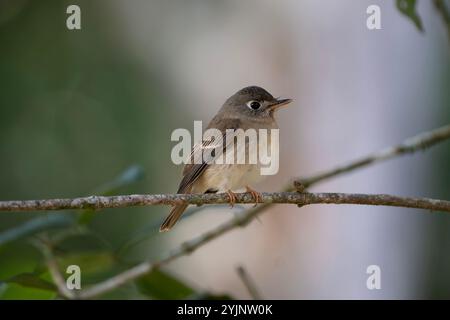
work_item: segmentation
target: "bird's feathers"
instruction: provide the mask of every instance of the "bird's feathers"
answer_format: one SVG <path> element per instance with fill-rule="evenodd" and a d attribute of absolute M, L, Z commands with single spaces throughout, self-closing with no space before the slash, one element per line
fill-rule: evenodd
<path fill-rule="evenodd" d="M 221 156 L 226 149 L 227 145 L 222 142 L 228 142 L 226 129 L 237 129 L 239 126 L 239 119 L 231 119 L 228 123 L 213 121 L 216 119 L 213 119 L 206 129 L 214 128 L 220 130 L 222 133 L 222 140 L 217 141 L 207 140 L 202 142 L 202 144 L 198 144 L 194 146 L 190 156 L 191 158 L 191 163 L 197 157 L 201 157 L 202 163 L 198 164 L 192 163 L 185 165 L 183 172 L 183 177 L 177 193 L 189 193 L 193 183 L 198 179 L 211 163 L 220 156 Z M 213 153 L 213 155 L 204 159 L 203 154 L 205 148 L 210 148 L 215 149 L 222 144 L 223 148 L 218 152 Z M 207 154 L 212 154 L 208 152 Z"/>
<path fill-rule="evenodd" d="M 208 128 L 214 128 L 220 130 L 222 133 L 222 139 L 218 141 L 211 140 L 202 141 L 202 143 L 194 146 L 190 156 L 191 157 L 191 163 L 185 165 L 183 172 L 183 177 L 178 189 L 178 193 L 190 193 L 195 182 L 205 171 L 210 164 L 216 159 L 223 154 L 227 147 L 228 146 L 222 142 L 231 140 L 227 138 L 227 129 L 235 129 L 239 128 L 240 120 L 238 119 L 230 119 L 230 121 L 218 121 L 215 117 L 208 126 Z M 177 222 L 187 207 L 187 204 L 182 204 L 174 207 L 161 225 L 160 230 L 162 232 L 170 230 Z M 211 148 L 216 150 L 221 145 L 224 147 L 218 152 L 208 152 L 209 158 L 204 159 L 203 154 L 204 148 Z M 196 164 L 192 162 L 197 156 L 201 157 L 203 163 Z"/>

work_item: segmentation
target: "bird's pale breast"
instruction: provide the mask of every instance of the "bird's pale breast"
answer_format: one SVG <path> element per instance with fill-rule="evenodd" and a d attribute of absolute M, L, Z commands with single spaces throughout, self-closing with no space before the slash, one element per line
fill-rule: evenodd
<path fill-rule="evenodd" d="M 245 147 L 246 159 L 246 164 L 210 164 L 200 178 L 194 183 L 192 193 L 203 193 L 210 189 L 218 190 L 218 192 L 225 192 L 228 190 L 236 191 L 242 189 L 248 185 L 253 185 L 263 180 L 266 176 L 261 174 L 261 164 L 259 161 L 258 152 L 258 148 L 248 148 L 248 142 Z M 251 160 L 253 155 L 248 152 L 256 152 L 254 159 L 257 159 L 257 163 L 253 164 L 247 164 L 250 158 Z M 271 143 L 270 139 L 267 144 L 268 152 L 270 154 Z M 234 159 L 237 159 L 237 152 L 236 147 L 234 148 L 235 155 Z M 275 148 L 277 153 L 279 148 Z M 272 143 L 276 143 L 279 141 L 274 141 Z"/>

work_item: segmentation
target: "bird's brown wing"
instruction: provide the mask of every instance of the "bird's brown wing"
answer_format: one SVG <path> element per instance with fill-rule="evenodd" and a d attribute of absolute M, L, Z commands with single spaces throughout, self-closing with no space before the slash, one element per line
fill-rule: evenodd
<path fill-rule="evenodd" d="M 194 183 L 204 172 L 209 165 L 208 163 L 212 163 L 216 158 L 222 154 L 227 146 L 225 143 L 220 142 L 223 146 L 221 152 L 216 152 L 214 153 L 213 157 L 199 164 L 186 164 L 186 165 L 183 171 L 183 178 L 179 186 L 178 193 L 189 193 L 191 190 Z M 160 232 L 164 232 L 170 230 L 180 218 L 189 204 L 180 204 L 173 208 L 160 227 Z M 225 121 L 217 121 L 217 118 L 214 118 L 209 125 L 208 128 L 216 128 L 222 132 L 222 141 L 228 142 L 226 129 L 238 129 L 240 125 L 239 119 L 228 119 Z M 208 140 L 210 141 L 204 141 L 200 144 L 194 147 L 191 153 L 191 160 L 193 159 L 197 152 L 203 152 L 203 148 L 213 148 L 217 151 L 218 141 Z"/>
<path fill-rule="evenodd" d="M 223 142 L 229 140 L 227 137 L 226 129 L 235 129 L 239 128 L 240 123 L 240 119 L 228 119 L 225 121 L 217 121 L 215 117 L 208 126 L 207 129 L 214 128 L 220 130 L 222 133 L 222 141 L 210 141 L 212 140 L 203 141 L 202 144 L 195 145 L 191 153 L 191 163 L 199 151 L 201 154 L 205 148 L 211 148 L 215 149 L 219 144 L 224 146 L 221 152 L 217 152 L 214 154 L 212 159 L 203 159 L 203 162 L 199 164 L 186 164 L 183 171 L 183 177 L 180 183 L 179 188 L 177 193 L 186 193 L 190 192 L 193 184 L 203 173 L 209 165 L 222 154 L 227 146 Z"/>

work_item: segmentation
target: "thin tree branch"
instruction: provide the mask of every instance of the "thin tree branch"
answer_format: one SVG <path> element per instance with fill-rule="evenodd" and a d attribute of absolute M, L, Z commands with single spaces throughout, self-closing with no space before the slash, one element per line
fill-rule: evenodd
<path fill-rule="evenodd" d="M 154 262 L 149 261 L 143 262 L 125 271 L 102 282 L 87 289 L 82 290 L 77 296 L 81 299 L 89 299 L 105 293 L 129 282 L 154 270 L 163 266 L 180 257 L 191 253 L 203 245 L 221 236 L 229 231 L 246 223 L 261 210 L 262 206 L 249 210 L 247 214 L 240 216 L 238 216 L 199 236 L 183 243 L 173 250 L 169 252 L 166 256 L 159 260 Z"/>
<path fill-rule="evenodd" d="M 450 124 L 437 129 L 416 135 L 407 139 L 398 145 L 386 148 L 349 163 L 304 179 L 301 178 L 296 180 L 297 186 L 303 185 L 306 188 L 323 180 L 343 174 L 360 168 L 396 157 L 426 149 L 434 145 L 450 138 Z"/>
<path fill-rule="evenodd" d="M 259 292 L 254 282 L 249 275 L 246 270 L 243 266 L 238 266 L 236 270 L 239 277 L 243 283 L 250 295 L 254 300 L 262 300 L 262 297 Z"/>
<path fill-rule="evenodd" d="M 46 263 L 49 271 L 57 288 L 60 295 L 65 298 L 69 299 L 73 299 L 77 298 L 76 294 L 72 291 L 67 288 L 65 280 L 61 273 L 56 259 L 53 253 L 53 248 L 51 242 L 46 235 L 43 239 L 39 239 L 37 243 L 36 243 L 39 248 L 42 252 L 45 258 Z"/>
<path fill-rule="evenodd" d="M 197 205 L 215 203 L 225 203 L 229 199 L 223 194 L 214 195 L 209 194 L 201 195 L 197 194 L 183 195 L 122 195 L 106 197 L 107 196 L 95 196 L 67 199 L 29 200 L 0 201 L 0 211 L 34 211 L 43 210 L 90 209 L 116 208 L 134 206 L 157 205 L 172 205 L 186 202 Z M 326 179 L 372 164 L 405 154 L 423 150 L 431 146 L 450 138 L 450 124 L 428 132 L 422 133 L 406 140 L 402 143 L 396 146 L 387 148 L 350 163 L 305 179 L 296 179 L 295 184 L 296 188 L 307 188 L 314 184 Z M 281 194 L 266 194 L 262 202 L 269 203 L 283 203 Z M 252 203 L 250 195 L 241 195 L 239 199 L 241 203 Z M 293 190 L 292 186 L 287 186 L 284 191 L 289 191 Z"/>
<path fill-rule="evenodd" d="M 16 201 L 13 203 L 6 201 L 0 204 L 0 208 L 17 211 L 44 210 L 81 209 L 88 207 L 97 209 L 127 207 L 132 206 L 163 205 L 173 205 L 182 203 L 186 203 L 198 205 L 209 204 L 221 204 L 230 202 L 228 194 L 224 193 L 218 194 L 177 194 L 143 195 L 111 196 L 107 197 L 103 196 L 91 197 L 72 199 L 59 199 L 39 200 L 39 205 L 35 206 L 36 201 Z M 335 193 L 310 193 L 288 192 L 277 192 L 273 193 L 261 193 L 260 203 L 295 204 L 301 206 L 313 204 L 352 204 L 393 206 L 425 209 L 450 212 L 450 201 L 425 198 L 413 198 L 379 194 L 357 194 Z M 236 195 L 236 203 L 245 203 L 249 204 L 254 203 L 254 199 L 250 193 L 240 193 Z"/>

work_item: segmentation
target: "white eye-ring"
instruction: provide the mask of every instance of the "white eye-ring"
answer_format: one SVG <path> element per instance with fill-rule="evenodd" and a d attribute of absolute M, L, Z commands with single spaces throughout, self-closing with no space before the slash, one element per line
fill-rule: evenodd
<path fill-rule="evenodd" d="M 253 100 L 251 100 L 246 103 L 246 104 L 249 108 L 253 110 L 257 110 L 261 107 L 261 103 L 259 101 Z"/>

